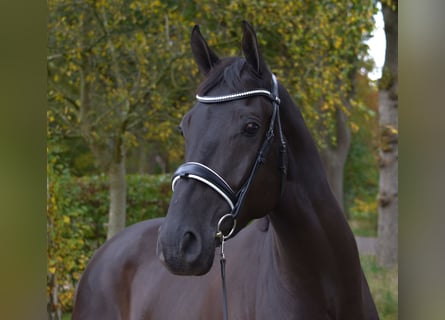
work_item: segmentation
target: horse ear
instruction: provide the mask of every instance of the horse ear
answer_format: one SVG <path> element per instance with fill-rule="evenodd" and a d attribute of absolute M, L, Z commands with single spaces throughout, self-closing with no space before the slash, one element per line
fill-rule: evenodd
<path fill-rule="evenodd" d="M 257 39 L 256 34 L 253 28 L 247 21 L 243 21 L 243 30 L 242 47 L 246 60 L 254 69 L 258 75 L 262 75 L 263 73 L 268 71 L 268 68 L 262 57 L 259 47 Z"/>
<path fill-rule="evenodd" d="M 194 58 L 201 72 L 206 76 L 210 70 L 220 61 L 219 57 L 210 49 L 206 41 L 201 33 L 198 25 L 195 25 L 192 31 L 191 38 L 191 47 Z"/>

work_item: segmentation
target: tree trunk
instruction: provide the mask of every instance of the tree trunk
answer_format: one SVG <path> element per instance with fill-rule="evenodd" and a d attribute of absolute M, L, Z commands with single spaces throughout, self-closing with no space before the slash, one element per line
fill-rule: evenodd
<path fill-rule="evenodd" d="M 381 266 L 390 267 L 397 264 L 398 236 L 398 70 L 398 54 L 397 50 L 398 40 L 398 13 L 397 6 L 394 10 L 383 2 L 382 7 L 385 25 L 386 47 L 385 63 L 383 69 L 382 77 L 379 81 L 379 116 L 380 138 L 379 162 L 380 166 L 378 205 L 379 211 L 377 253 L 378 262 Z"/>
<path fill-rule="evenodd" d="M 324 168 L 331 188 L 341 208 L 345 214 L 343 196 L 344 192 L 343 188 L 344 184 L 344 169 L 347 157 L 351 142 L 351 134 L 347 122 L 347 116 L 341 110 L 337 109 L 336 112 L 336 128 L 337 142 L 335 146 L 332 146 L 329 142 L 327 147 L 321 150 L 321 156 Z"/>
<path fill-rule="evenodd" d="M 126 183 L 125 176 L 126 172 L 125 167 L 125 158 L 123 155 L 118 163 L 114 161 L 110 164 L 109 171 L 109 175 L 110 183 L 109 187 L 110 199 L 110 205 L 108 226 L 107 239 L 109 239 L 125 227 L 126 213 Z"/>
<path fill-rule="evenodd" d="M 59 287 L 57 279 L 57 273 L 53 273 L 55 274 L 49 274 L 49 285 L 50 291 L 48 305 L 48 319 L 51 320 L 61 320 L 62 318 L 62 311 L 61 306 L 58 300 L 59 292 Z"/>

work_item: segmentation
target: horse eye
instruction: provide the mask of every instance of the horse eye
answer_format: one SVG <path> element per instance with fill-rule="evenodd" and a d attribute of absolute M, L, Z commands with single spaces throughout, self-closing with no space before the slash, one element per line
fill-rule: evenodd
<path fill-rule="evenodd" d="M 244 133 L 249 136 L 253 136 L 258 132 L 260 125 L 254 122 L 250 122 L 246 124 L 244 129 Z"/>

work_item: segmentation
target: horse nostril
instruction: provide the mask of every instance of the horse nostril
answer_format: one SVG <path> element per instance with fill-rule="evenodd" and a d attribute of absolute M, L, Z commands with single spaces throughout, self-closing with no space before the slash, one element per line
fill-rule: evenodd
<path fill-rule="evenodd" d="M 188 231 L 184 233 L 181 243 L 181 250 L 185 255 L 187 258 L 192 259 L 196 258 L 200 253 L 201 248 L 200 247 L 200 242 L 198 238 L 193 232 Z"/>

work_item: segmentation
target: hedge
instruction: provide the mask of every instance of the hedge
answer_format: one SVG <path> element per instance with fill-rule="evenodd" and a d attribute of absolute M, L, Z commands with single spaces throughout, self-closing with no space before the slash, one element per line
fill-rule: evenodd
<path fill-rule="evenodd" d="M 109 194 L 108 189 L 108 179 L 105 175 L 86 177 L 73 177 L 68 174 L 57 174 L 49 172 L 48 178 L 48 309 L 50 313 L 70 312 L 72 308 L 72 301 L 75 287 L 88 261 L 94 252 L 106 239 L 106 224 L 108 217 Z M 127 226 L 143 220 L 164 216 L 167 211 L 171 194 L 170 175 L 128 175 L 127 180 Z"/>

